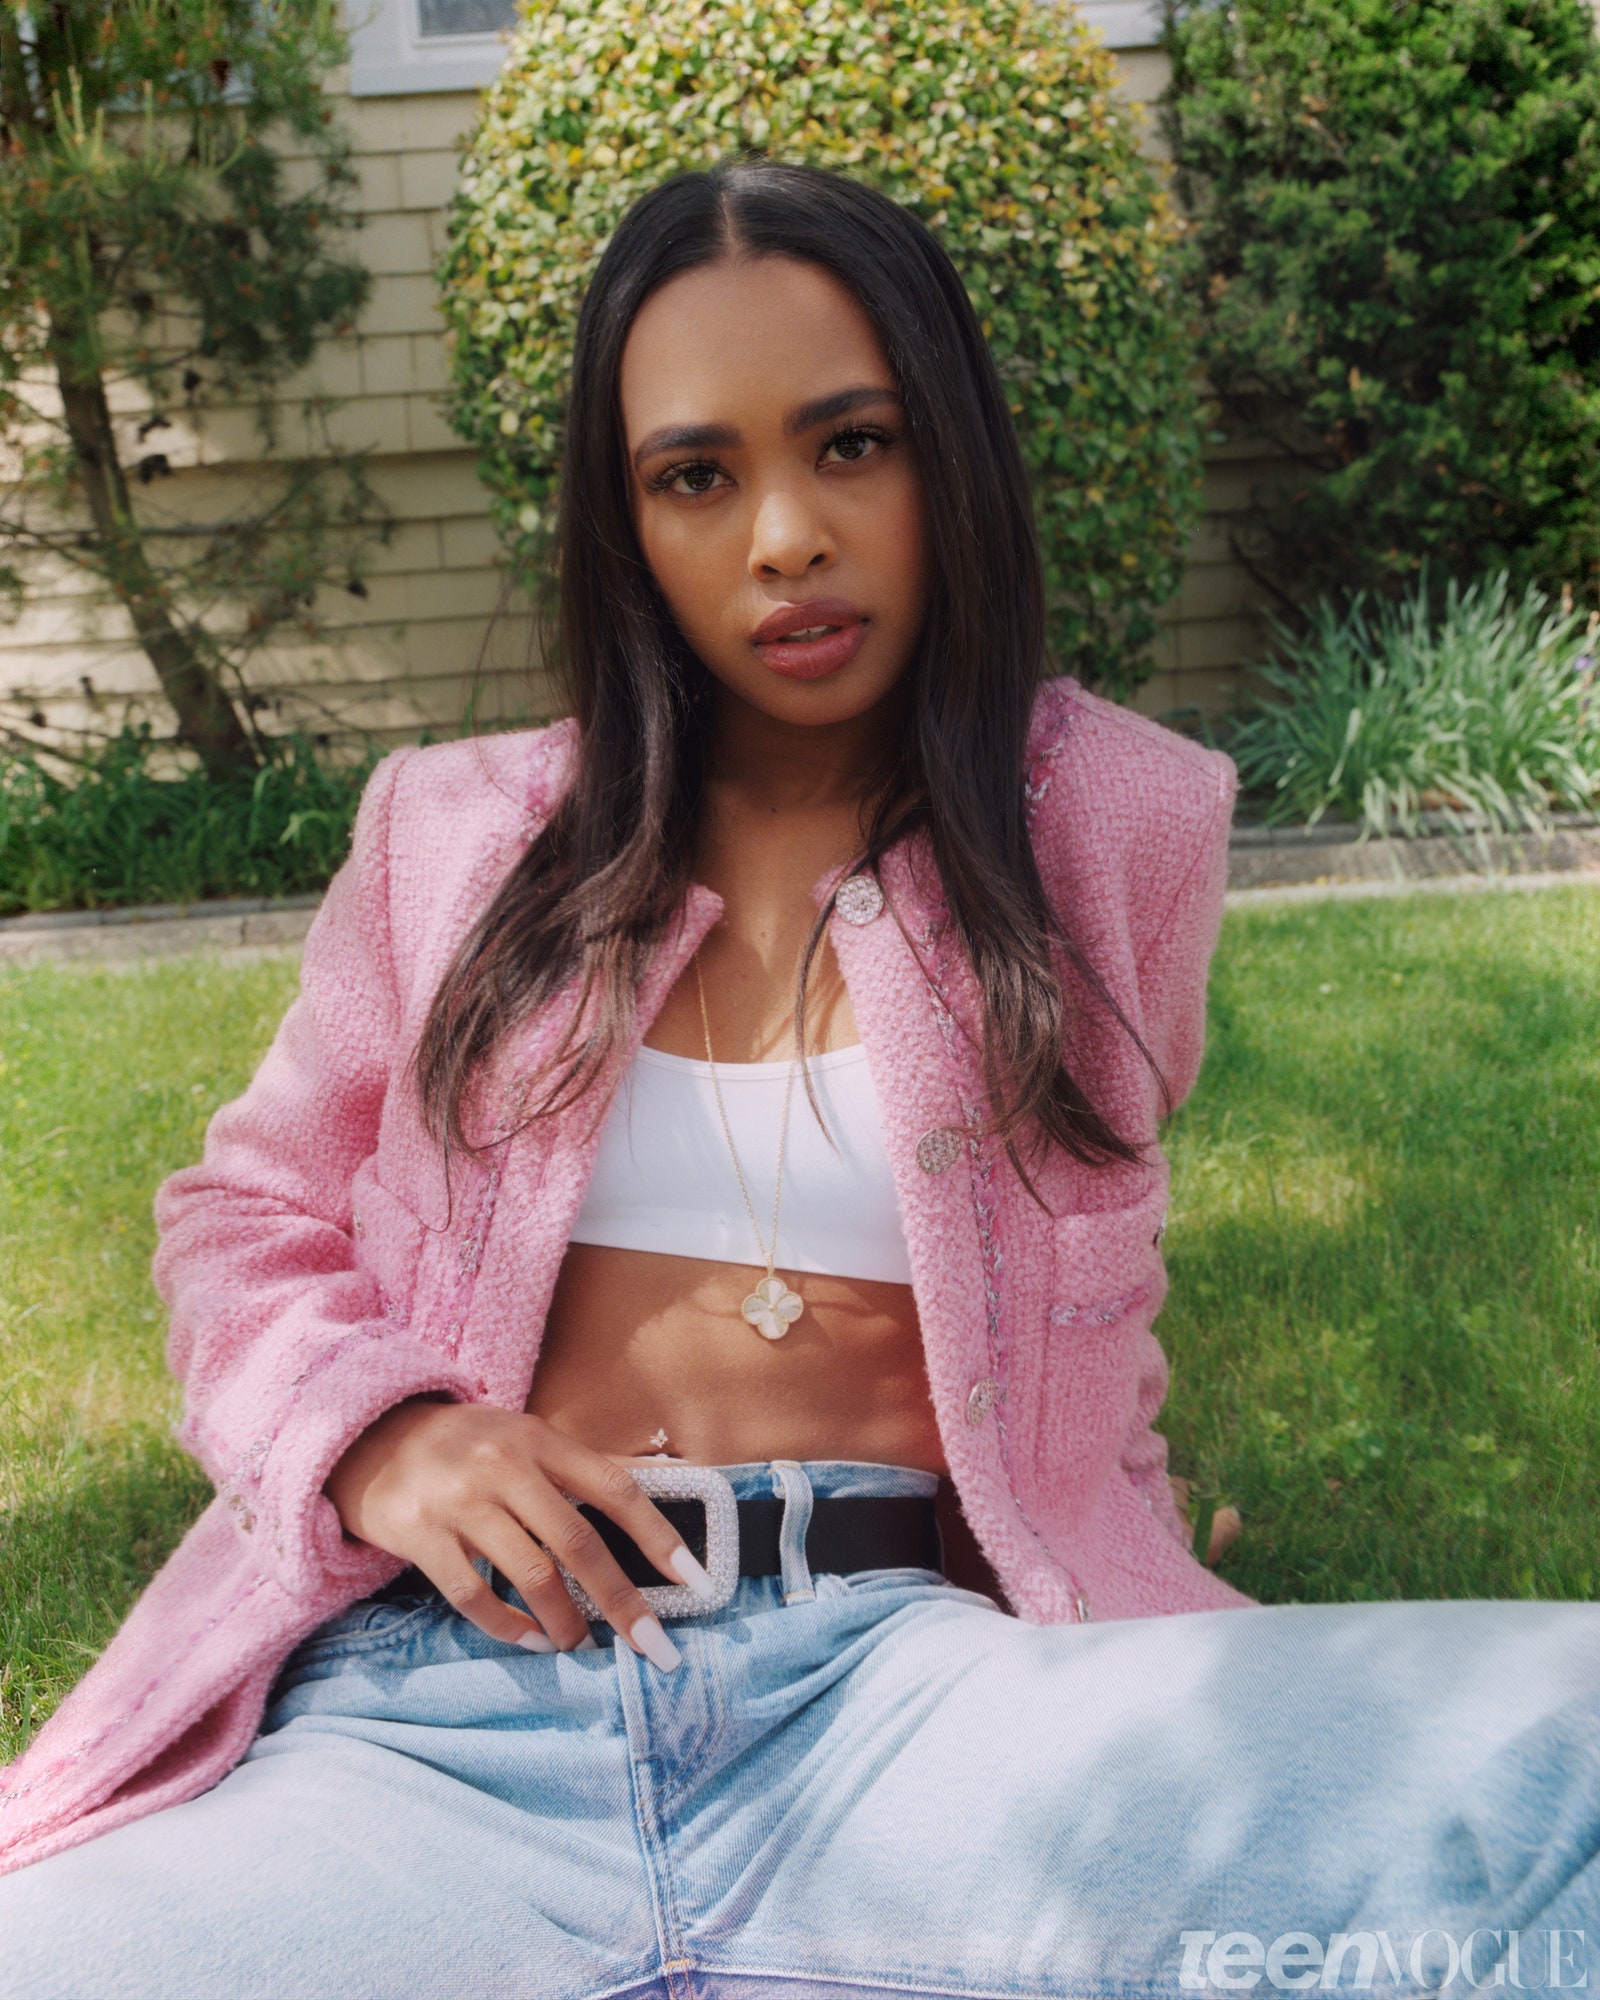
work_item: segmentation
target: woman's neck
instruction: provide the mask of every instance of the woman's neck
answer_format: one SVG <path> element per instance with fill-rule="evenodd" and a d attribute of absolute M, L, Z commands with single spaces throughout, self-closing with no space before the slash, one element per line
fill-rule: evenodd
<path fill-rule="evenodd" d="M 727 808 L 753 810 L 768 818 L 838 816 L 859 820 L 882 782 L 901 704 L 880 703 L 862 715 L 823 726 L 798 725 L 773 718 L 719 687 L 710 743 L 708 790 Z"/>

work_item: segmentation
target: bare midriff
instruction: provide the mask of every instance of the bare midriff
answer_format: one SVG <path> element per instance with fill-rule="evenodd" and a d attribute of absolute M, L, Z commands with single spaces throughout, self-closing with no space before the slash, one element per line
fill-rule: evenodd
<path fill-rule="evenodd" d="M 558 1276 L 527 1409 L 596 1449 L 617 1455 L 669 1455 L 704 1464 L 844 1458 L 945 1472 L 912 1289 L 908 1284 L 782 1271 L 804 1300 L 804 1312 L 778 1341 L 767 1340 L 742 1317 L 741 1307 L 765 1272 L 761 1265 L 571 1243 Z M 754 1000 L 736 1004 L 760 982 L 740 979 L 737 954 L 726 971 L 714 955 L 707 978 L 714 1005 L 733 999 L 719 1025 L 717 1055 L 729 1062 L 781 1059 L 794 1049 L 783 1010 L 793 991 L 790 973 L 765 1000 L 777 1017 L 776 1040 Z M 830 947 L 821 952 L 808 1022 L 808 1049 L 823 1052 L 859 1042 L 854 1015 Z M 697 1059 L 705 1056 L 705 1026 L 692 973 L 678 979 L 644 1041 L 652 1049 Z M 714 937 L 705 953 L 730 948 Z"/>
<path fill-rule="evenodd" d="M 648 1455 L 660 1450 L 697 1463 L 725 1464 L 782 1459 L 853 1459 L 943 1472 L 946 1468 L 929 1393 L 917 1315 L 910 1286 L 837 1276 L 783 1273 L 804 1299 L 804 1312 L 779 1341 L 767 1341 L 742 1318 L 741 1306 L 763 1271 L 725 1262 L 573 1243 L 567 1250 L 553 1298 L 527 1409 L 591 1446 L 613 1454 Z"/>
<path fill-rule="evenodd" d="M 618 1457 L 668 1457 L 718 1466 L 774 1460 L 851 1460 L 916 1468 L 942 1474 L 937 1506 L 951 1580 L 999 1599 L 1001 1590 L 956 1502 L 934 1413 L 914 1292 L 908 1284 L 782 1271 L 804 1300 L 804 1311 L 780 1340 L 768 1341 L 743 1318 L 740 1307 L 764 1272 L 759 1265 L 569 1243 L 550 1306 L 526 1409 L 594 1448 Z M 830 948 L 820 954 L 808 1047 L 828 1051 L 859 1041 L 854 1016 Z M 691 981 L 678 981 L 645 1041 L 652 1048 L 691 1058 L 704 1054 L 703 1028 Z M 782 1058 L 794 1043 L 736 1024 L 726 1061 Z"/>

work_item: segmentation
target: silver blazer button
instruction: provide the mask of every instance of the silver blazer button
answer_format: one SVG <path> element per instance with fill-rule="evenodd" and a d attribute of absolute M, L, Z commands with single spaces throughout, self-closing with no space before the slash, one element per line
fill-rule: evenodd
<path fill-rule="evenodd" d="M 865 926 L 878 917 L 884 906 L 883 892 L 875 876 L 864 872 L 847 876 L 836 891 L 835 906 L 839 915 L 847 922 L 855 926 Z"/>
<path fill-rule="evenodd" d="M 966 1403 L 965 1413 L 967 1422 L 974 1426 L 981 1425 L 999 1400 L 1000 1392 L 998 1383 L 993 1378 L 985 1378 L 973 1385 Z"/>
<path fill-rule="evenodd" d="M 937 1126 L 925 1133 L 917 1142 L 915 1156 L 919 1167 L 928 1174 L 935 1175 L 942 1173 L 955 1163 L 962 1149 L 963 1135 L 959 1129 L 951 1126 Z"/>

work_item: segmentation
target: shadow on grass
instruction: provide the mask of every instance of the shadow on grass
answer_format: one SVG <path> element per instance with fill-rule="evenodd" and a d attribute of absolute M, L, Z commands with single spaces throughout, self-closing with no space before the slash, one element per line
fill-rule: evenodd
<path fill-rule="evenodd" d="M 0 1764 L 13 1757 L 109 1640 L 136 1597 L 211 1499 L 211 1486 L 199 1469 L 161 1431 L 142 1427 L 122 1430 L 65 1452 L 34 1475 L 28 1500 L 0 1516 L 0 1742 Z"/>

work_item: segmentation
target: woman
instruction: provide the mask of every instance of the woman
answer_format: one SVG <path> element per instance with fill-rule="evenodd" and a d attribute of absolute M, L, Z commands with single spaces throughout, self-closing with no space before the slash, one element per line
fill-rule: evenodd
<path fill-rule="evenodd" d="M 1042 593 L 1022 467 L 982 334 L 944 253 L 906 212 L 843 179 L 745 163 L 677 180 L 637 204 L 604 253 L 578 328 L 561 525 L 562 642 L 576 719 L 551 731 L 388 758 L 307 948 L 302 991 L 248 1093 L 213 1120 L 204 1161 L 162 1190 L 159 1270 L 189 1404 L 182 1434 L 219 1494 L 91 1674 L 7 1777 L 0 1992 L 20 1996 L 1064 1993 L 1425 1976 L 1475 1926 L 1481 1979 L 1522 1927 L 1567 1940 L 1595 1913 L 1594 1611 L 1575 1605 L 1255 1608 L 1188 1555 L 1153 1429 L 1166 1371 L 1154 1337 L 1166 1181 L 1155 1126 L 1197 1073 L 1232 794 L 1227 762 L 1042 674 Z M 963 1519 L 1013 1613 L 949 1579 Z"/>

